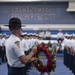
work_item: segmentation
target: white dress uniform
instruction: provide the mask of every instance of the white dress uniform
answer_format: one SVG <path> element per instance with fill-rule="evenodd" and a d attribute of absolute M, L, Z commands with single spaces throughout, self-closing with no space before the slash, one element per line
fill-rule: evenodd
<path fill-rule="evenodd" d="M 21 44 L 22 46 L 24 51 L 26 51 L 26 44 L 25 39 L 23 39 L 21 40 Z"/>
<path fill-rule="evenodd" d="M 46 40 L 50 40 L 51 34 L 51 32 L 50 31 L 46 31 L 45 35 L 46 39 Z"/>
<path fill-rule="evenodd" d="M 60 41 L 62 42 L 64 38 L 64 36 L 62 32 L 59 32 L 57 35 L 58 44 Z"/>
<path fill-rule="evenodd" d="M 75 39 L 74 39 L 71 44 L 71 46 L 74 50 L 75 52 Z"/>
<path fill-rule="evenodd" d="M 2 42 L 0 43 L 4 44 L 5 47 L 5 43 L 6 39 L 4 38 L 2 38 Z"/>
<path fill-rule="evenodd" d="M 70 49 L 71 47 L 71 41 L 72 40 L 68 39 L 67 45 Z"/>
<path fill-rule="evenodd" d="M 0 46 L 2 46 L 2 39 L 0 37 Z"/>
<path fill-rule="evenodd" d="M 6 56 L 5 58 L 6 52 L 5 45 L 6 39 L 7 38 L 3 37 L 1 42 L 2 48 L 2 62 L 6 62 Z"/>
<path fill-rule="evenodd" d="M 31 49 L 34 45 L 34 39 L 32 37 L 30 40 L 29 38 L 30 43 L 30 47 Z"/>
<path fill-rule="evenodd" d="M 57 38 L 64 38 L 64 37 L 63 33 L 58 32 L 60 33 L 57 34 Z"/>
<path fill-rule="evenodd" d="M 21 44 L 22 44 L 23 49 L 24 51 L 28 51 L 30 47 L 29 46 L 29 40 L 25 39 L 23 39 Z"/>
<path fill-rule="evenodd" d="M 1 45 L 2 47 L 1 43 L 2 39 L 1 41 L 1 36 L 0 39 L 0 65 L 2 62 L 2 57 L 1 59 L 2 55 L 2 48 Z"/>
<path fill-rule="evenodd" d="M 39 33 L 39 35 L 43 40 L 44 36 L 44 31 L 43 31 Z"/>
<path fill-rule="evenodd" d="M 67 37 L 66 39 L 65 37 L 62 43 L 64 46 L 64 48 L 67 44 L 66 45 L 67 41 Z"/>
<path fill-rule="evenodd" d="M 26 64 L 21 63 L 18 57 L 22 56 L 23 54 L 24 56 L 24 52 L 22 47 L 20 43 L 20 39 L 16 36 L 12 34 L 11 35 L 6 41 L 6 53 L 8 64 L 12 67 L 24 67 L 25 65 Z"/>

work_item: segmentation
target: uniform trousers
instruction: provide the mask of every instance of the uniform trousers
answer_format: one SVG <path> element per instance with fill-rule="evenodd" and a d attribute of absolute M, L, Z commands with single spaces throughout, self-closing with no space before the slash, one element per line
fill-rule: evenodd
<path fill-rule="evenodd" d="M 60 42 L 60 40 L 62 44 L 63 39 L 62 38 L 58 38 L 59 39 L 57 40 L 59 44 Z"/>
<path fill-rule="evenodd" d="M 50 37 L 46 37 L 46 40 L 50 40 Z"/>
<path fill-rule="evenodd" d="M 25 65 L 25 73 L 26 75 L 31 66 L 32 62 L 27 62 Z M 25 51 L 25 55 L 28 55 L 31 51 L 31 49 L 27 50 L 29 51 Z"/>
<path fill-rule="evenodd" d="M 5 47 L 4 45 L 4 50 L 2 50 L 2 62 L 6 62 L 6 52 Z"/>
<path fill-rule="evenodd" d="M 67 51 L 65 47 L 64 49 L 64 63 L 66 66 L 65 62 L 66 64 L 66 57 Z"/>
<path fill-rule="evenodd" d="M 9 67 L 8 71 L 8 75 L 25 75 L 25 67 L 17 68 L 19 67 Z"/>
<path fill-rule="evenodd" d="M 74 62 L 73 71 L 74 75 L 75 75 L 75 53 L 74 55 Z"/>

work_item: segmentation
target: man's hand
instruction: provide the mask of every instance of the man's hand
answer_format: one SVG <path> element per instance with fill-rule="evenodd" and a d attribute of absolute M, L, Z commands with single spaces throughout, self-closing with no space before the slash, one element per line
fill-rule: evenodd
<path fill-rule="evenodd" d="M 32 57 L 30 61 L 36 61 L 38 59 L 36 57 Z"/>
<path fill-rule="evenodd" d="M 37 46 L 34 46 L 32 50 L 33 53 L 35 54 L 37 51 Z"/>

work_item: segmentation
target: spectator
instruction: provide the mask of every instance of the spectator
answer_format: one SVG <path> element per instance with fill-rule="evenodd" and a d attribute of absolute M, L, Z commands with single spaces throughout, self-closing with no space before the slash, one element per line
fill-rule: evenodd
<path fill-rule="evenodd" d="M 52 49 L 56 54 L 58 51 L 56 42 L 53 42 L 52 47 Z"/>
<path fill-rule="evenodd" d="M 44 31 L 42 30 L 40 30 L 39 37 L 40 35 L 41 39 L 44 39 Z"/>
<path fill-rule="evenodd" d="M 61 29 L 59 29 L 59 32 L 57 34 L 57 39 L 58 43 L 62 43 L 62 42 L 64 38 L 64 36 Z"/>
<path fill-rule="evenodd" d="M 50 40 L 51 34 L 49 29 L 46 31 L 46 35 L 45 33 L 46 40 Z"/>

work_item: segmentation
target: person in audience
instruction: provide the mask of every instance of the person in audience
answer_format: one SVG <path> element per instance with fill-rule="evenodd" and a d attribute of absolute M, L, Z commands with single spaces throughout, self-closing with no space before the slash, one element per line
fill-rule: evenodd
<path fill-rule="evenodd" d="M 61 51 L 62 49 L 62 43 L 64 39 L 64 34 L 63 34 L 61 29 L 59 29 L 59 32 L 57 34 L 57 39 L 59 48 L 58 51 L 59 53 L 63 52 Z"/>
<path fill-rule="evenodd" d="M 47 44 L 47 45 L 52 51 L 52 43 L 49 41 Z"/>
<path fill-rule="evenodd" d="M 57 34 L 57 39 L 58 43 L 62 43 L 62 42 L 64 38 L 64 34 L 63 34 L 61 29 L 59 29 L 59 32 Z"/>
<path fill-rule="evenodd" d="M 45 35 L 43 30 L 40 30 L 39 37 L 40 35 L 41 39 L 45 39 L 44 38 Z"/>
<path fill-rule="evenodd" d="M 51 33 L 49 29 L 48 28 L 45 34 L 46 40 L 50 40 L 51 36 Z"/>
<path fill-rule="evenodd" d="M 56 54 L 58 51 L 56 42 L 53 42 L 52 47 L 52 49 Z"/>
<path fill-rule="evenodd" d="M 8 73 L 8 75 L 25 75 L 25 68 L 24 70 L 25 66 L 25 63 L 29 62 L 27 61 L 32 61 L 36 60 L 36 58 L 32 56 L 37 52 L 37 46 L 35 46 L 33 47 L 31 52 L 27 55 L 24 54 L 24 52 L 23 48 L 21 44 L 21 37 L 20 39 L 21 35 L 20 37 L 22 31 L 21 24 L 21 20 L 18 18 L 11 18 L 9 21 L 9 28 L 11 32 L 11 33 L 10 37 L 6 40 L 6 44 L 5 47 L 6 45 L 6 50 L 7 62 L 9 66 Z"/>

